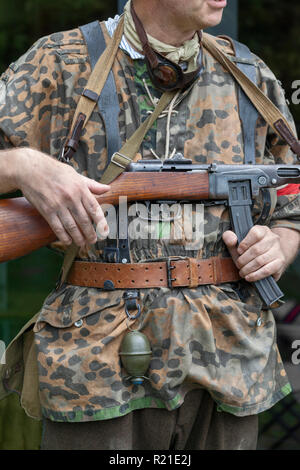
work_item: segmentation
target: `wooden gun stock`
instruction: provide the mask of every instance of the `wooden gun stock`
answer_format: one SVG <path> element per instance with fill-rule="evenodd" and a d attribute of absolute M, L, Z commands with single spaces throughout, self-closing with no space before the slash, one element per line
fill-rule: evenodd
<path fill-rule="evenodd" d="M 120 196 L 126 196 L 129 202 L 147 200 L 200 200 L 209 198 L 209 177 L 207 172 L 201 172 L 195 174 L 180 172 L 148 172 L 142 173 L 124 172 L 110 185 L 111 189 L 101 196 L 97 196 L 98 204 L 107 204 L 118 205 Z M 0 200 L 0 263 L 15 259 L 30 253 L 55 241 L 57 238 L 48 224 L 36 209 L 24 198 L 15 198 Z"/>
<path fill-rule="evenodd" d="M 3 200 L 0 201 L 0 263 L 18 258 L 49 244 L 57 239 L 56 237 L 48 224 L 36 209 L 23 197 Z"/>

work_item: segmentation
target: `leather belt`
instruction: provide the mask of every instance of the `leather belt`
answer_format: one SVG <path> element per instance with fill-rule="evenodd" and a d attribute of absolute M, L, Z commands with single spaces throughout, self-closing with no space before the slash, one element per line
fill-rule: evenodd
<path fill-rule="evenodd" d="M 235 282 L 241 279 L 237 269 L 231 258 L 215 258 L 203 259 L 188 258 L 184 259 L 167 259 L 169 261 L 127 264 L 75 261 L 69 273 L 67 280 L 69 284 L 85 287 L 91 287 L 102 288 L 107 290 L 118 289 L 123 289 L 169 287 L 169 288 L 180 287 L 188 287 L 192 288 L 201 285 L 211 284 L 216 285 L 229 282 Z"/>

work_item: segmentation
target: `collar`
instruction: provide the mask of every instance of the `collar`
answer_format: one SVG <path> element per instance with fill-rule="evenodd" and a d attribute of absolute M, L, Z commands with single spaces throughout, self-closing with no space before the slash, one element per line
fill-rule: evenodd
<path fill-rule="evenodd" d="M 128 42 L 124 34 L 123 35 L 119 47 L 125 52 L 133 59 L 143 59 L 144 55 L 141 54 L 134 49 L 132 47 Z M 107 29 L 110 36 L 112 37 L 117 27 L 121 17 L 120 15 L 117 15 L 113 18 L 109 18 L 106 22 L 105 20 L 105 25 Z"/>

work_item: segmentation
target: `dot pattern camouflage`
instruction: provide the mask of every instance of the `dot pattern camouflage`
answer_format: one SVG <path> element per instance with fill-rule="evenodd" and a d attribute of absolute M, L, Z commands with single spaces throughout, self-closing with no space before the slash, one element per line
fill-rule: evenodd
<path fill-rule="evenodd" d="M 141 289 L 141 318 L 130 322 L 124 312 L 123 290 L 108 291 L 65 285 L 47 297 L 34 327 L 40 383 L 40 400 L 44 416 L 56 421 L 84 421 L 113 418 L 139 408 L 150 407 L 173 409 L 181 405 L 187 392 L 198 387 L 208 390 L 221 409 L 239 416 L 255 414 L 266 410 L 288 393 L 290 388 L 275 341 L 275 322 L 271 311 L 262 310 L 261 303 L 252 286 L 242 281 L 238 283 L 185 289 Z M 56 157 L 68 133 L 79 98 L 88 80 L 90 69 L 87 50 L 78 28 L 42 38 L 3 74 L 0 81 L 0 149 L 15 146 L 30 146 Z M 170 147 L 196 163 L 228 163 L 242 164 L 244 159 L 242 130 L 238 112 L 237 87 L 232 77 L 205 51 L 203 72 L 196 84 L 179 96 L 170 117 Z M 192 251 L 188 240 L 158 239 L 130 240 L 131 262 L 175 256 L 207 258 L 214 256 L 228 256 L 221 234 L 230 227 L 228 213 L 224 206 L 203 208 L 203 243 Z M 119 49 L 113 68 L 120 106 L 119 127 L 123 143 L 135 131 L 150 104 L 136 77 L 136 67 L 132 59 Z M 78 172 L 99 181 L 107 162 L 104 122 L 96 109 L 81 137 L 79 148 L 71 163 Z M 140 329 L 150 340 L 153 354 L 146 380 L 142 385 L 132 385 L 119 361 L 118 350 L 128 327 Z M 258 164 L 295 163 L 295 158 L 286 145 L 259 118 L 256 133 L 256 158 Z M 268 225 L 300 229 L 299 196 L 281 196 L 269 218 Z M 272 73 L 260 59 L 256 59 L 259 86 L 281 110 L 294 127 L 282 90 Z M 141 158 L 149 158 L 151 143 L 159 156 L 165 153 L 167 115 L 158 119 L 150 134 L 150 143 L 141 148 Z M 228 55 L 233 54 L 229 41 L 219 39 L 219 44 Z M 256 219 L 261 211 L 261 202 L 256 200 L 252 213 Z M 101 263 L 105 241 L 96 245 L 98 259 Z M 89 259 L 88 253 L 80 252 L 80 259 Z M 63 246 L 56 242 L 54 248 L 64 250 Z"/>

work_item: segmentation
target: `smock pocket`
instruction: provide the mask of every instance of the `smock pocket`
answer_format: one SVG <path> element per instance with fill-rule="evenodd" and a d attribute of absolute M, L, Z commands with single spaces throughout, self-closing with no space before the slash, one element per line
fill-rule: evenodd
<path fill-rule="evenodd" d="M 221 292 L 218 297 L 222 302 L 231 302 L 231 306 L 228 308 L 230 312 L 234 312 L 233 318 L 235 323 L 243 330 L 247 331 L 247 335 L 255 335 L 258 327 L 262 325 L 263 320 L 266 316 L 263 309 L 263 303 L 256 291 L 255 287 L 245 281 L 240 281 L 236 283 L 230 283 L 218 286 L 218 288 Z M 225 312 L 226 308 L 222 310 Z"/>
<path fill-rule="evenodd" d="M 76 421 L 87 420 L 99 406 L 105 407 L 113 402 L 113 391 L 121 381 L 121 371 L 119 355 L 119 350 L 122 339 L 127 329 L 126 315 L 124 311 L 123 291 L 102 292 L 97 289 L 75 288 L 71 286 L 67 286 L 58 293 L 54 293 L 47 298 L 41 310 L 37 321 L 34 330 L 38 362 L 40 396 L 43 415 L 56 421 Z"/>

